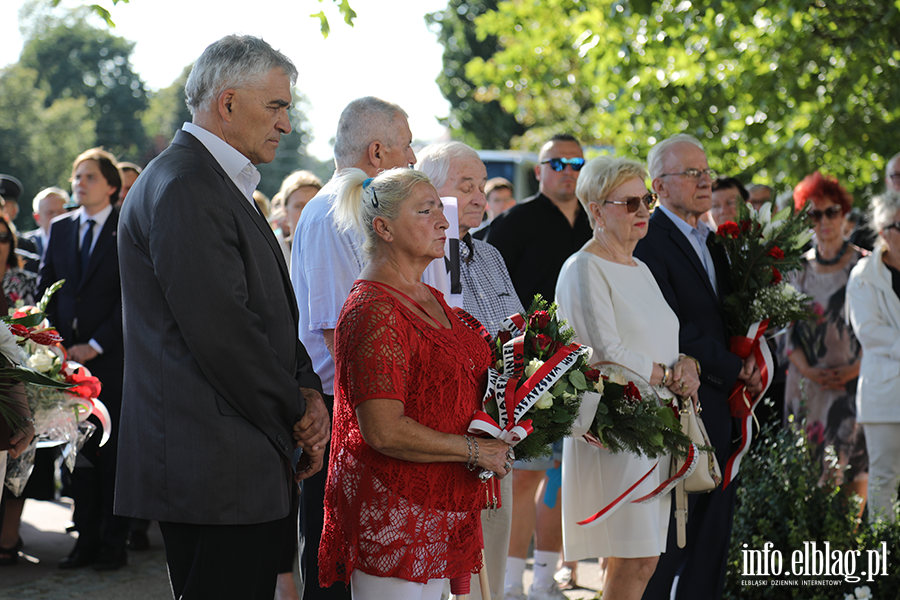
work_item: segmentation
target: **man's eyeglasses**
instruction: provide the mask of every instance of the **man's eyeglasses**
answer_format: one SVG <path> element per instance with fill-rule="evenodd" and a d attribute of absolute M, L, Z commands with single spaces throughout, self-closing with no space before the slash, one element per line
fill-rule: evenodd
<path fill-rule="evenodd" d="M 581 170 L 585 163 L 585 158 L 551 158 L 540 163 L 542 164 L 549 164 L 554 172 L 562 172 L 565 168 L 566 165 L 570 165 L 573 170 L 577 172 Z"/>
<path fill-rule="evenodd" d="M 712 181 L 716 179 L 718 175 L 717 171 L 710 169 L 704 169 L 702 170 L 694 168 L 689 168 L 682 172 L 658 175 L 659 177 L 678 176 L 683 176 L 689 179 L 695 180 L 699 180 L 704 174 L 709 176 Z"/>
<path fill-rule="evenodd" d="M 890 224 L 884 227 L 885 230 L 892 229 L 892 228 L 900 232 L 900 221 L 898 221 Z"/>
<path fill-rule="evenodd" d="M 627 209 L 628 213 L 636 213 L 642 201 L 648 210 L 652 209 L 655 205 L 658 199 L 658 194 L 650 192 L 642 197 L 629 197 L 620 201 L 612 201 L 608 200 L 604 201 L 604 204 L 610 204 L 625 205 Z"/>
<path fill-rule="evenodd" d="M 813 222 L 817 223 L 821 222 L 823 216 L 832 219 L 836 218 L 843 213 L 840 205 L 833 205 L 824 210 L 816 209 L 812 209 L 808 213 Z"/>

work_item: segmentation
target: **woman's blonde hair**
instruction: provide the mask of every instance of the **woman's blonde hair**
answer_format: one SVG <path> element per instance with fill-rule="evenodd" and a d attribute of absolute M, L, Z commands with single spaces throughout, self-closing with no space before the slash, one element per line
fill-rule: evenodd
<path fill-rule="evenodd" d="M 576 187 L 576 195 L 588 215 L 592 229 L 596 223 L 588 206 L 592 201 L 601 204 L 615 188 L 632 179 L 639 179 L 645 182 L 648 177 L 647 171 L 641 163 L 627 158 L 618 158 L 607 156 L 601 156 L 586 163 L 580 173 Z"/>
<path fill-rule="evenodd" d="M 362 239 L 362 250 L 367 259 L 372 256 L 378 238 L 374 230 L 373 220 L 378 216 L 391 220 L 398 218 L 400 204 L 410 196 L 414 187 L 420 183 L 432 184 L 429 177 L 422 172 L 407 168 L 397 168 L 386 171 L 371 179 L 364 171 L 356 168 L 348 168 L 341 171 L 335 181 L 337 185 L 337 198 L 333 208 L 335 222 L 341 231 L 356 230 Z"/>

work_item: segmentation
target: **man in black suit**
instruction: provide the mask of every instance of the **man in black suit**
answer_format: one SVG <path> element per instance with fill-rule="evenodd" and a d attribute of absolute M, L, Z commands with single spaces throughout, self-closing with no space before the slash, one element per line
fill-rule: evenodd
<path fill-rule="evenodd" d="M 729 351 L 722 301 L 727 263 L 719 247 L 706 243 L 712 229 L 698 218 L 711 207 L 711 185 L 716 176 L 709 168 L 706 155 L 699 141 L 691 136 L 680 134 L 657 144 L 651 151 L 648 160 L 653 190 L 659 195 L 660 207 L 652 213 L 647 236 L 637 245 L 634 255 L 648 265 L 667 301 L 680 319 L 679 343 L 681 352 L 698 359 L 702 369 L 699 395 L 703 411 L 702 416 L 719 463 L 723 468 L 731 452 L 732 422 L 727 400 L 731 388 L 738 378 L 746 381 L 751 391 L 761 391 L 759 372 L 752 357 L 745 361 Z M 668 600 L 676 575 L 678 579 L 676 598 L 680 600 L 712 599 L 721 597 L 733 517 L 736 482 L 727 489 L 690 497 L 686 548 L 677 548 L 675 520 L 670 519 L 667 547 L 643 596 L 644 600 Z"/>
<path fill-rule="evenodd" d="M 63 337 L 69 360 L 85 365 L 101 381 L 102 391 L 99 398 L 108 408 L 112 421 L 111 438 L 105 446 L 99 447 L 100 432 L 93 436 L 83 448 L 72 474 L 72 493 L 75 504 L 73 520 L 79 536 L 74 549 L 60 564 L 60 568 L 74 568 L 92 564 L 99 570 L 120 568 L 126 564 L 125 540 L 127 532 L 127 521 L 113 515 L 113 502 L 119 415 L 121 403 L 124 357 L 122 343 L 121 289 L 116 241 L 118 213 L 111 203 L 118 197 L 121 181 L 115 157 L 97 147 L 82 153 L 74 162 L 72 176 L 73 198 L 80 208 L 53 222 L 40 273 L 39 294 L 61 278 L 67 281 L 54 296 L 48 307 L 47 316 Z"/>
<path fill-rule="evenodd" d="M 228 36 L 210 45 L 196 62 L 184 88 L 193 119 L 178 131 L 172 144 L 144 170 L 127 197 L 118 234 L 122 269 L 126 373 L 122 421 L 122 447 L 117 480 L 116 509 L 119 514 L 159 521 L 166 547 L 169 574 L 175 598 L 271 599 L 274 594 L 280 548 L 291 499 L 291 485 L 320 471 L 331 422 L 321 396 L 321 384 L 298 337 L 298 312 L 281 246 L 251 197 L 260 177 L 255 165 L 273 161 L 281 136 L 290 132 L 291 87 L 298 73 L 289 59 L 259 38 Z M 303 454 L 294 460 L 296 446 Z"/>

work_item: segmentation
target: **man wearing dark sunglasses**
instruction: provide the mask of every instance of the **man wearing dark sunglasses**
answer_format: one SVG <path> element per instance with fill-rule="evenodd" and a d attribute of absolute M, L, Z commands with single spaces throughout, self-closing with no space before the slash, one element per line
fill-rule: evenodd
<path fill-rule="evenodd" d="M 761 391 L 759 371 L 753 360 L 744 361 L 729 351 L 722 301 L 725 292 L 727 260 L 719 248 L 706 242 L 713 231 L 698 218 L 711 207 L 711 185 L 717 174 L 710 169 L 701 143 L 692 136 L 680 134 L 659 143 L 649 152 L 648 164 L 653 190 L 659 195 L 660 206 L 651 216 L 646 237 L 638 243 L 633 255 L 646 263 L 680 322 L 679 352 L 697 358 L 701 368 L 701 385 L 699 392 L 703 419 L 720 466 L 724 468 L 731 453 L 732 419 L 727 403 L 730 390 L 737 379 L 745 380 L 752 394 Z M 673 511 L 666 548 L 643 595 L 643 600 L 669 600 L 675 576 L 679 575 L 675 600 L 721 599 L 734 509 L 735 484 L 724 490 L 720 488 L 706 494 L 693 496 L 689 504 L 685 548 L 678 548 L 676 541 L 677 526 Z"/>
<path fill-rule="evenodd" d="M 535 175 L 539 183 L 539 193 L 512 208 L 493 221 L 487 239 L 502 255 L 522 305 L 528 310 L 537 292 L 550 301 L 554 300 L 557 278 L 566 259 L 590 239 L 592 232 L 587 215 L 581 207 L 575 193 L 579 173 L 585 161 L 580 143 L 570 134 L 557 134 L 545 143 L 539 152 L 539 163 L 535 168 Z M 515 463 L 513 474 L 513 510 L 506 585 L 507 597 L 522 596 L 522 575 L 533 530 L 535 534 L 535 570 L 531 598 L 556 598 L 561 596 L 553 576 L 562 544 L 561 505 L 558 501 L 552 510 L 541 499 L 535 504 L 535 495 L 547 469 L 554 468 L 554 460 Z"/>

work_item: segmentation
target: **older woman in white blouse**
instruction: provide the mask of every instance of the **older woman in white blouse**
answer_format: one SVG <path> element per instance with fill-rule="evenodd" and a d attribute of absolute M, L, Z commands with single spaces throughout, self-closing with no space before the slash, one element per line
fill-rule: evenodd
<path fill-rule="evenodd" d="M 900 279 L 900 192 L 887 192 L 872 199 L 870 222 L 879 235 L 877 246 L 873 254 L 860 260 L 851 273 L 847 289 L 847 301 L 851 325 L 863 349 L 857 393 L 857 422 L 864 426 L 869 463 L 868 498 L 870 521 L 895 518 L 892 507 L 900 481 L 900 397 L 897 390 L 900 385 Z"/>
<path fill-rule="evenodd" d="M 637 243 L 646 235 L 651 210 L 657 197 L 646 186 L 647 173 L 641 164 L 624 158 L 601 157 L 588 162 L 581 171 L 575 194 L 590 217 L 593 230 L 592 239 L 566 261 L 561 271 L 555 292 L 561 314 L 574 329 L 578 341 L 593 348 L 595 360 L 611 360 L 638 372 L 668 398 L 674 393 L 693 397 L 700 385 L 694 361 L 678 353 L 679 320 L 667 303 L 647 265 L 632 256 Z M 669 520 L 670 496 L 645 504 L 626 503 L 604 522 L 586 530 L 575 523 L 611 502 L 652 467 L 655 461 L 626 453 L 613 454 L 569 437 L 564 442 L 562 498 L 564 551 L 567 561 L 609 556 L 603 600 L 639 600 L 655 570 L 661 552 L 665 551 Z M 668 472 L 669 458 L 664 456 L 656 470 L 638 487 L 637 496 L 652 492 Z"/>

